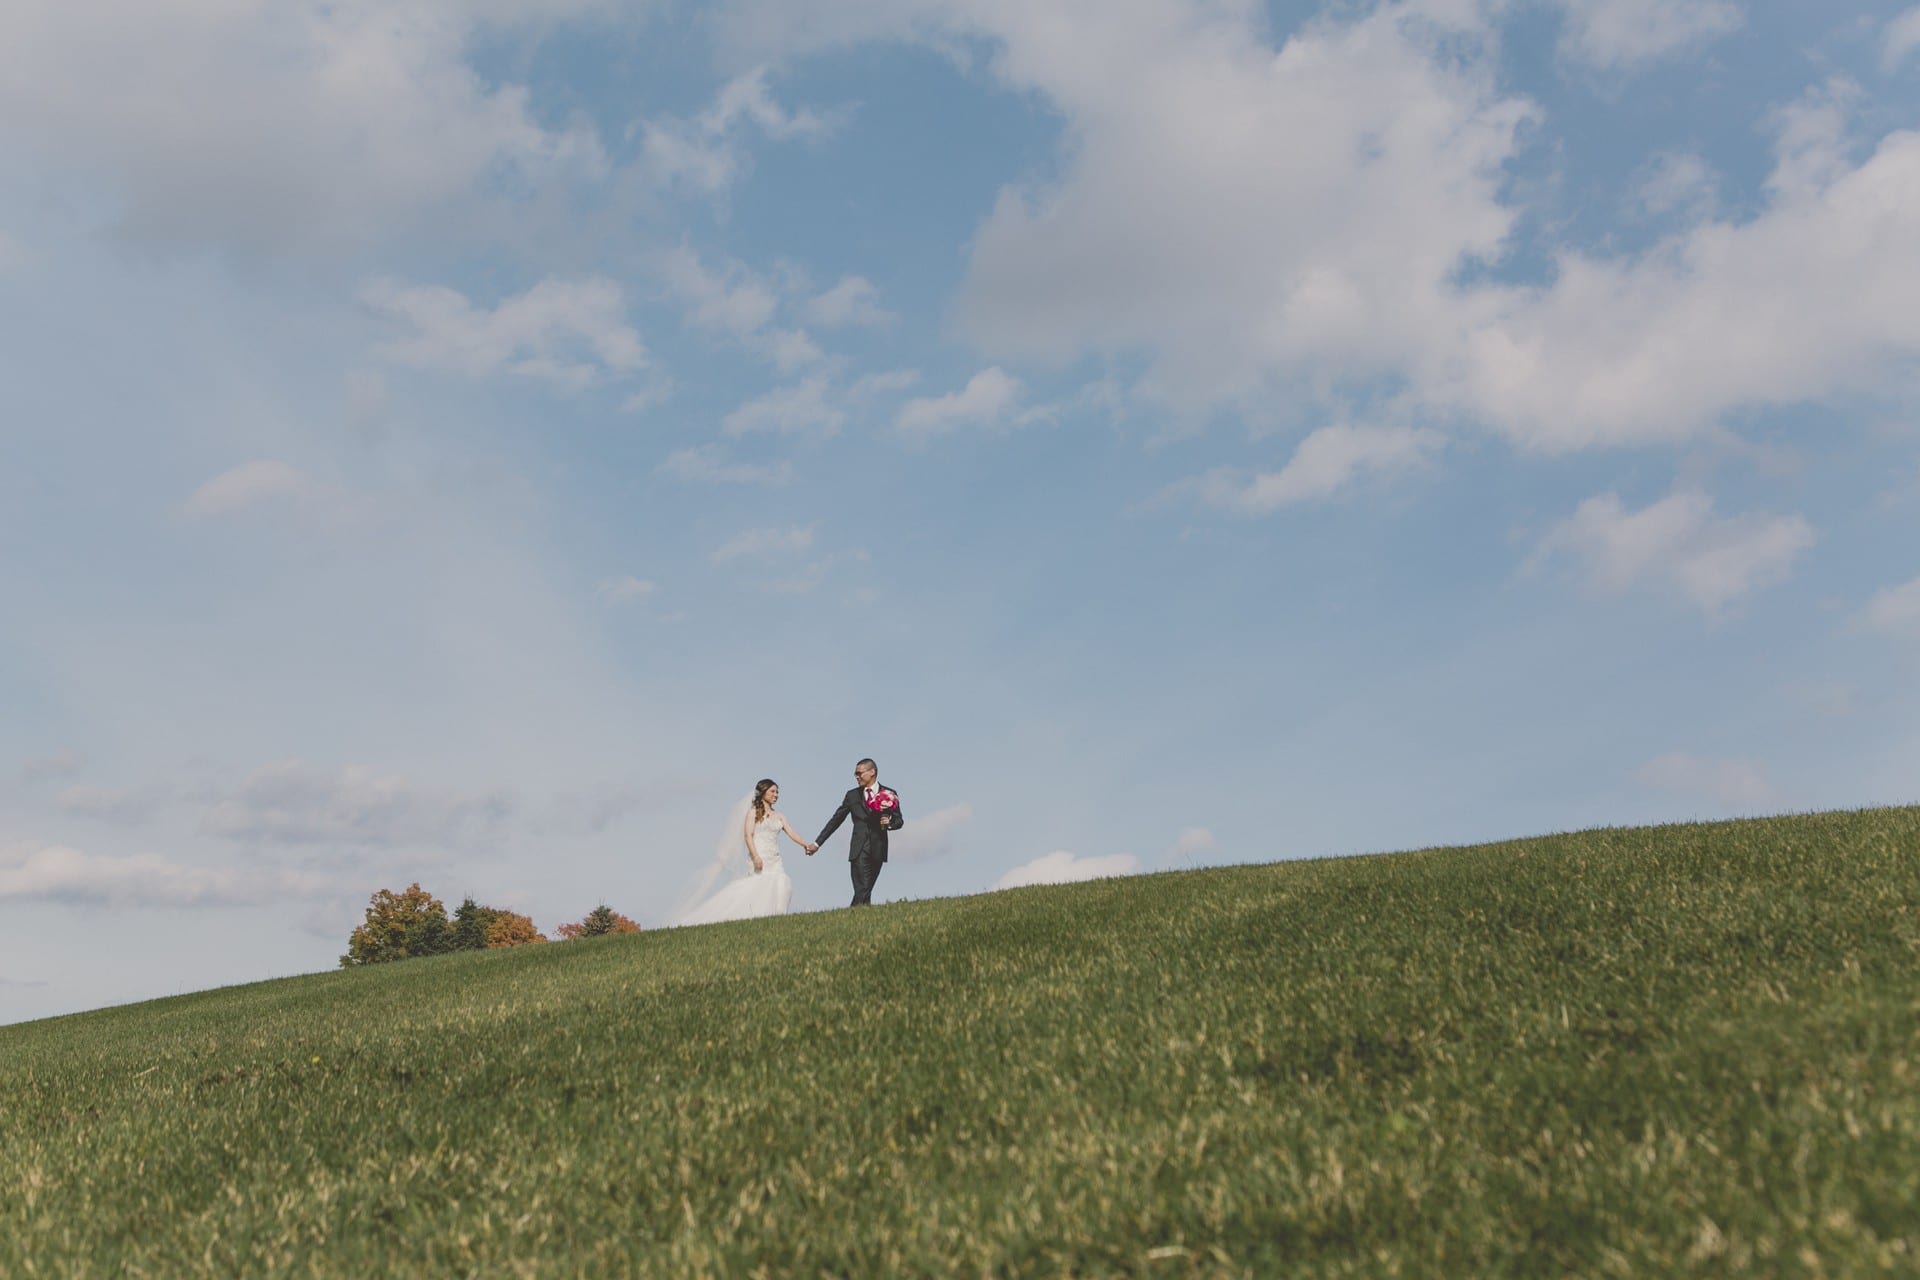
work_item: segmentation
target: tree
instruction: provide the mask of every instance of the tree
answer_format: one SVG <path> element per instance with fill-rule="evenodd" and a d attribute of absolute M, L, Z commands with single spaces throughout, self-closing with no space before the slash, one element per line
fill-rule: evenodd
<path fill-rule="evenodd" d="M 452 943 L 452 930 L 443 904 L 415 882 L 400 894 L 382 888 L 371 896 L 364 922 L 350 933 L 348 953 L 340 958 L 341 967 L 393 961 L 447 951 Z"/>
<path fill-rule="evenodd" d="M 454 913 L 448 950 L 494 949 L 549 941 L 537 928 L 530 917 L 503 909 L 479 905 L 468 895 Z"/>
<path fill-rule="evenodd" d="M 482 950 L 488 945 L 487 938 L 497 914 L 492 908 L 479 906 L 469 894 L 453 914 L 450 950 Z"/>
<path fill-rule="evenodd" d="M 592 910 L 581 922 L 561 925 L 556 931 L 564 941 L 615 934 L 637 933 L 642 931 L 637 923 L 603 903 Z"/>
<path fill-rule="evenodd" d="M 492 949 L 547 942 L 547 938 L 539 932 L 530 917 L 502 909 L 491 909 L 493 917 L 486 930 L 485 947 Z"/>

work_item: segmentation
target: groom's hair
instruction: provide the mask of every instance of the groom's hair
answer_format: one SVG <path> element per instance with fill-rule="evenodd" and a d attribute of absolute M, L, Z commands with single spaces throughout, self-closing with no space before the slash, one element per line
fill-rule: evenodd
<path fill-rule="evenodd" d="M 863 767 L 872 767 L 877 774 L 877 763 L 870 758 L 863 758 L 856 762 L 856 769 Z"/>

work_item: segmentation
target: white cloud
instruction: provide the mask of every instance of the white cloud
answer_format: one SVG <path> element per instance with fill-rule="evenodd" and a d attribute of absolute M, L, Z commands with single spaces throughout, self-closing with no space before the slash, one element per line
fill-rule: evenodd
<path fill-rule="evenodd" d="M 864 409 L 880 398 L 900 392 L 917 382 L 919 374 L 913 370 L 895 370 L 862 376 L 843 389 L 827 374 L 813 374 L 792 385 L 777 387 L 736 407 L 721 420 L 724 433 L 735 436 L 755 434 L 804 435 L 825 439 L 837 435 L 849 421 L 849 409 Z M 682 465 L 691 468 L 703 461 L 702 456 L 688 457 Z M 790 468 L 783 462 L 777 469 L 783 483 Z M 709 452 L 716 446 L 703 446 Z"/>
<path fill-rule="evenodd" d="M 1635 771 L 1635 780 L 1646 786 L 1709 802 L 1729 813 L 1752 814 L 1780 807 L 1780 797 L 1760 765 L 1748 760 L 1707 758 L 1672 752 L 1654 759 Z"/>
<path fill-rule="evenodd" d="M 1741 8 L 1730 0 L 1557 0 L 1565 19 L 1561 44 L 1562 51 L 1577 60 L 1606 71 L 1627 68 L 1684 51 L 1739 28 L 1744 20 Z"/>
<path fill-rule="evenodd" d="M 1882 54 L 1883 67 L 1889 71 L 1896 69 L 1908 59 L 1920 46 L 1920 7 L 1914 7 L 1897 16 L 1888 23 L 1885 30 Z"/>
<path fill-rule="evenodd" d="M 810 110 L 786 111 L 774 102 L 765 84 L 766 68 L 756 68 L 735 77 L 723 87 L 708 110 L 689 120 L 669 117 L 642 123 L 640 171 L 648 181 L 663 187 L 682 186 L 707 196 L 723 192 L 744 169 L 742 130 L 749 123 L 774 141 L 820 139 L 832 130 L 831 120 Z"/>
<path fill-rule="evenodd" d="M 995 366 L 975 374 L 961 390 L 940 396 L 916 398 L 905 403 L 896 414 L 896 426 L 907 434 L 926 437 L 967 427 L 996 428 L 1031 421 L 1036 415 L 1035 411 L 1020 409 L 1024 389 L 1022 382 Z"/>
<path fill-rule="evenodd" d="M 649 580 L 643 580 L 631 575 L 625 575 L 602 580 L 595 593 L 604 604 L 617 605 L 642 600 L 652 595 L 657 589 L 657 584 Z"/>
<path fill-rule="evenodd" d="M 1702 157 L 1696 154 L 1669 151 L 1658 154 L 1642 171 L 1636 193 L 1637 202 L 1645 212 L 1652 215 L 1681 214 L 1694 221 L 1710 216 L 1718 206 L 1718 176 Z"/>
<path fill-rule="evenodd" d="M 696 800 L 704 793 L 704 786 L 685 777 L 654 777 L 642 781 L 602 779 L 578 783 L 553 795 L 536 827 L 537 838 L 548 839 L 555 833 L 578 832 L 602 833 L 643 811 L 658 817 Z"/>
<path fill-rule="evenodd" d="M 640 413 L 655 407 L 670 398 L 675 388 L 674 379 L 663 373 L 658 373 L 644 385 L 627 396 L 621 403 L 622 412 Z"/>
<path fill-rule="evenodd" d="M 1438 432 L 1426 429 L 1365 427 L 1340 424 L 1316 430 L 1301 442 L 1288 464 L 1278 472 L 1260 474 L 1245 482 L 1218 475 L 1200 483 L 1199 493 L 1210 505 L 1246 514 L 1262 514 L 1290 504 L 1330 497 L 1366 474 L 1407 470 L 1426 466 L 1445 440 Z"/>
<path fill-rule="evenodd" d="M 1174 852 L 1176 856 L 1187 857 L 1210 851 L 1216 847 L 1216 841 L 1212 832 L 1205 828 L 1189 828 L 1181 832 L 1176 842 Z"/>
<path fill-rule="evenodd" d="M 845 569 L 862 574 L 871 563 L 871 554 L 863 548 L 849 548 L 814 559 L 792 571 L 783 571 L 783 575 L 769 579 L 767 585 L 772 589 L 788 594 L 806 594 L 823 586 L 836 571 Z"/>
<path fill-rule="evenodd" d="M 493 832 L 515 808 L 511 794 L 499 789 L 465 793 L 417 784 L 402 776 L 383 774 L 362 765 L 322 770 L 294 760 L 261 767 L 228 793 L 216 797 L 200 821 L 203 832 L 249 843 L 288 845 L 322 844 L 357 847 L 420 845 L 453 847 Z"/>
<path fill-rule="evenodd" d="M 1818 540 L 1814 529 L 1800 516 L 1749 516 L 1715 520 L 1712 498 L 1697 490 L 1680 490 L 1637 512 L 1628 511 L 1612 491 L 1587 500 L 1544 540 L 1535 560 L 1561 551 L 1583 560 L 1596 587 L 1617 593 L 1648 579 L 1660 581 L 1712 615 L 1747 593 L 1785 579 L 1799 555 Z"/>
<path fill-rule="evenodd" d="M 1131 854 L 1079 857 L 1067 851 L 1055 851 L 1004 873 L 991 887 L 993 891 L 1027 886 L 1068 883 L 1135 874 L 1139 868 L 1139 859 Z"/>
<path fill-rule="evenodd" d="M 21 766 L 21 777 L 24 782 L 35 783 L 76 774 L 85 767 L 85 758 L 78 752 L 71 749 L 61 749 L 50 754 L 28 760 Z"/>
<path fill-rule="evenodd" d="M 1742 406 L 1803 403 L 1842 390 L 1855 393 L 1889 385 L 1920 352 L 1920 309 L 1911 306 L 1920 278 L 1920 133 L 1892 133 L 1857 167 L 1850 162 L 1843 110 L 1852 90 L 1838 85 L 1811 95 L 1779 116 L 1769 206 L 1746 222 L 1703 221 L 1632 260 L 1563 254 L 1550 287 L 1486 292 L 1465 302 L 1480 311 L 1453 357 L 1437 358 L 1425 383 L 1427 397 L 1491 423 L 1524 447 L 1551 450 L 1686 438 Z"/>
<path fill-rule="evenodd" d="M 64 789 L 56 799 L 60 809 L 67 814 L 120 825 L 136 825 L 151 816 L 159 806 L 159 798 L 149 793 L 87 785 L 76 785 Z"/>
<path fill-rule="evenodd" d="M 961 831 L 971 822 L 973 811 L 969 804 L 961 803 L 914 817 L 906 823 L 898 834 L 890 838 L 889 853 L 892 858 L 906 862 L 923 863 L 946 857 L 956 851 Z"/>
<path fill-rule="evenodd" d="M 716 562 L 725 562 L 745 557 L 788 554 L 810 550 L 814 544 L 815 532 L 811 526 L 797 526 L 782 529 L 772 528 L 744 530 L 714 551 L 711 558 Z"/>
<path fill-rule="evenodd" d="M 647 366 L 648 354 L 638 332 L 626 322 L 623 293 L 617 283 L 599 276 L 576 280 L 544 279 L 519 296 L 504 299 L 491 309 L 476 307 L 458 291 L 440 286 L 407 286 L 391 280 L 372 281 L 361 290 L 361 302 L 375 313 L 409 327 L 411 335 L 389 344 L 383 351 L 392 360 L 417 367 L 447 369 L 477 377 L 504 372 L 578 388 L 603 378 L 628 376 Z"/>
<path fill-rule="evenodd" d="M 786 461 L 758 463 L 729 459 L 719 445 L 708 444 L 678 450 L 669 455 L 657 469 L 659 473 L 681 481 L 732 484 L 757 485 L 775 487 L 789 484 L 793 478 L 793 465 Z"/>
<path fill-rule="evenodd" d="M 730 435 L 757 433 L 806 434 L 828 437 L 837 433 L 845 425 L 847 414 L 836 404 L 832 384 L 824 376 L 814 376 L 792 386 L 777 388 L 734 409 L 723 420 L 723 430 Z"/>
<path fill-rule="evenodd" d="M 650 803 L 658 803 L 658 794 L 647 787 L 631 785 L 601 784 L 570 805 L 587 830 L 598 833 L 607 830 Z"/>
<path fill-rule="evenodd" d="M 777 329 L 766 334 L 762 343 L 764 352 L 780 372 L 789 373 L 823 359 L 824 353 L 803 329 Z"/>
<path fill-rule="evenodd" d="M 645 124 L 640 172 L 651 182 L 664 187 L 682 185 L 703 193 L 711 194 L 726 189 L 735 178 L 741 162 L 738 148 L 731 140 L 704 136 L 699 129 L 680 121 L 665 120 Z"/>
<path fill-rule="evenodd" d="M 1355 20 L 1310 20 L 1276 51 L 1265 46 L 1254 6 L 1144 2 L 1090 11 L 1073 24 L 1040 7 L 966 6 L 1004 45 L 994 67 L 1017 88 L 1041 92 L 1064 114 L 1072 144 L 1058 182 L 1036 190 L 1004 190 L 978 233 L 958 316 L 965 331 L 990 351 L 1062 361 L 1088 351 L 1152 356 L 1151 388 L 1189 405 L 1235 402 L 1267 390 L 1274 378 L 1322 383 L 1392 371 L 1432 345 L 1435 326 L 1457 325 L 1454 276 L 1465 259 L 1496 255 L 1515 217 L 1499 200 L 1503 170 L 1531 108 L 1498 92 L 1487 30 L 1470 17 L 1460 26 L 1431 7 L 1388 3 Z"/>
<path fill-rule="evenodd" d="M 347 414 L 354 426 L 363 430 L 375 430 L 386 416 L 390 407 L 390 395 L 386 379 L 377 371 L 367 369 L 351 370 L 346 377 Z"/>
<path fill-rule="evenodd" d="M 671 294 L 687 305 L 687 320 L 700 328 L 725 333 L 743 342 L 751 340 L 772 321 L 780 305 L 779 293 L 769 284 L 736 262 L 728 265 L 718 274 L 709 271 L 694 251 L 684 245 L 656 256 L 655 269 Z"/>
<path fill-rule="evenodd" d="M 1199 865 L 1201 856 L 1214 850 L 1217 844 L 1216 838 L 1210 829 L 1195 827 L 1182 830 L 1173 846 L 1160 855 L 1156 864 L 1164 868 L 1193 868 Z"/>
<path fill-rule="evenodd" d="M 806 306 L 807 319 L 823 328 L 839 328 L 857 326 L 883 326 L 898 318 L 880 306 L 878 288 L 863 276 L 847 275 L 832 287 L 811 299 Z"/>
<path fill-rule="evenodd" d="M 739 262 L 727 261 L 717 270 L 709 270 L 695 251 L 683 245 L 653 256 L 652 268 L 670 295 L 680 301 L 686 309 L 687 322 L 697 328 L 725 335 L 787 372 L 820 360 L 823 354 L 805 330 L 773 326 L 783 301 L 780 289 Z"/>
<path fill-rule="evenodd" d="M 920 376 L 919 371 L 912 369 L 900 369 L 866 375 L 856 380 L 849 389 L 849 398 L 860 401 L 879 396 L 897 393 L 918 383 Z"/>
<path fill-rule="evenodd" d="M 309 483 L 303 474 L 285 462 L 274 460 L 256 460 L 235 467 L 205 482 L 181 505 L 181 513 L 190 519 L 203 520 L 232 514 L 311 491 Z"/>
<path fill-rule="evenodd" d="M 1837 77 L 1803 94 L 1798 100 L 1773 113 L 1772 123 L 1775 133 L 1773 149 L 1774 167 L 1766 179 L 1766 189 L 1780 202 L 1815 198 L 1853 169 L 1848 134 L 1851 111 L 1861 95 L 1856 83 Z"/>
<path fill-rule="evenodd" d="M 1503 257 L 1521 208 L 1507 193 L 1508 167 L 1537 108 L 1502 89 L 1498 34 L 1486 17 L 1502 6 L 1394 3 L 1337 7 L 1269 48 L 1259 6 L 1151 1 L 1066 8 L 975 0 L 814 3 L 733 0 L 725 26 L 731 40 L 766 57 L 867 38 L 986 43 L 994 75 L 1059 111 L 1065 139 L 1056 179 L 1003 192 L 977 232 L 956 320 L 995 359 L 1067 361 L 1090 354 L 1146 360 L 1141 393 L 1189 411 L 1268 405 L 1277 395 L 1350 414 L 1352 388 L 1389 377 L 1429 419 L 1486 424 L 1527 450 L 1558 451 L 1695 437 L 1738 410 L 1905 387 L 1920 340 L 1920 132 L 1892 132 L 1868 149 L 1844 135 L 1846 87 L 1821 89 L 1778 117 L 1775 174 L 1761 209 L 1693 223 L 1643 252 L 1559 254 L 1550 282 L 1524 288 L 1487 282 L 1470 268 Z M 1726 24 L 1725 6 L 1699 3 L 1617 5 L 1581 7 L 1581 38 L 1615 58 Z M 1654 199 L 1700 198 L 1698 184 L 1656 192 Z"/>
<path fill-rule="evenodd" d="M 1823 720 L 1850 719 L 1862 710 L 1859 688 L 1852 685 L 1836 682 L 1821 682 L 1801 685 L 1791 691 L 1791 699 L 1805 714 Z"/>
<path fill-rule="evenodd" d="M 98 856 L 60 845 L 16 845 L 0 851 L 0 902 L 33 901 L 124 908 L 171 908 L 275 902 L 289 898 L 327 896 L 337 888 L 320 876 L 284 870 L 252 870 L 190 866 L 151 853 L 124 857 Z"/>
<path fill-rule="evenodd" d="M 739 120 L 751 121 L 769 137 L 778 141 L 818 139 L 827 136 L 835 126 L 835 120 L 808 109 L 788 112 L 773 101 L 765 86 L 766 68 L 758 68 L 735 77 L 721 91 L 707 117 L 722 129 Z"/>
<path fill-rule="evenodd" d="M 558 130 L 542 127 L 522 86 L 486 83 L 465 61 L 472 37 L 503 24 L 595 12 L 602 0 L 501 0 L 469 6 L 438 0 L 103 0 L 79 6 L 64 0 L 11 0 L 0 8 L 0 133 L 11 134 L 51 168 L 107 188 L 124 232 L 158 243 L 219 246 L 259 255 L 384 239 L 507 175 L 531 183 L 604 172 L 604 156 L 590 127 L 577 123 Z"/>
<path fill-rule="evenodd" d="M 1873 628 L 1920 639 L 1920 577 L 1904 584 L 1879 590 L 1872 598 L 1865 612 L 1865 621 Z"/>

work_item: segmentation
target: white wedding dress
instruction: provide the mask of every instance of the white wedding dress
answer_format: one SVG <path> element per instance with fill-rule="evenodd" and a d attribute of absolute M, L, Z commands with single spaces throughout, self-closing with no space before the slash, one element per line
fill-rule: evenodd
<path fill-rule="evenodd" d="M 778 841 L 783 832 L 783 820 L 777 812 L 770 812 L 752 828 L 752 845 L 762 864 L 762 871 L 747 874 L 728 883 L 680 919 L 682 925 L 708 924 L 725 921 L 779 915 L 788 913 L 792 892 L 792 881 L 784 867 Z"/>

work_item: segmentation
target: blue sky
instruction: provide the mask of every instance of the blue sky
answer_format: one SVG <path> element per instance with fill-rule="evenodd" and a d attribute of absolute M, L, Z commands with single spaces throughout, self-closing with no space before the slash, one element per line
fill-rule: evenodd
<path fill-rule="evenodd" d="M 139 0 L 87 7 L 23 0 L 0 14 L 0 1011 L 6 1021 L 331 966 L 372 890 L 410 883 L 528 912 L 547 930 L 603 901 L 658 926 L 710 854 L 728 802 L 770 774 L 803 831 L 825 820 L 859 755 L 876 756 L 910 819 L 877 898 L 925 898 L 1045 879 L 1425 846 L 1579 827 L 1911 801 L 1920 760 L 1920 7 L 1689 0 L 1444 0 L 1260 5 L 1241 0 L 486 0 Z M 796 869 L 796 910 L 837 907 L 848 895 L 843 839 Z"/>

